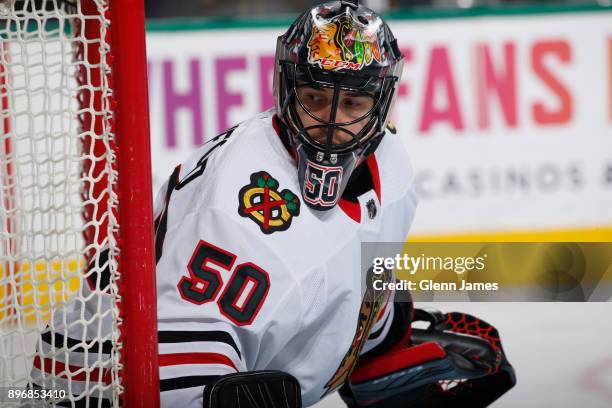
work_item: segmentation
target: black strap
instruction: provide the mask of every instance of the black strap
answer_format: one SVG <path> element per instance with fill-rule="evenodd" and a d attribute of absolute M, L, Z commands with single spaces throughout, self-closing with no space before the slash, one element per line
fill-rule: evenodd
<path fill-rule="evenodd" d="M 215 382 L 204 389 L 203 398 L 203 408 L 302 408 L 301 393 L 301 388 L 296 378 L 287 373 L 271 370 L 262 371 L 240 372 L 219 377 Z"/>

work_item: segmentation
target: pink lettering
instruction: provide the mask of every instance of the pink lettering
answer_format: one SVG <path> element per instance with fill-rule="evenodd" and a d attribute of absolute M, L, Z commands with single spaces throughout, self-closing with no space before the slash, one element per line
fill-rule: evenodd
<path fill-rule="evenodd" d="M 476 72 L 478 128 L 482 129 L 486 129 L 490 127 L 490 96 L 495 95 L 499 101 L 506 124 L 510 127 L 517 127 L 517 121 L 516 79 L 515 64 L 515 45 L 507 42 L 504 46 L 504 58 L 503 63 L 497 65 L 502 67 L 495 71 L 489 46 L 482 44 L 477 46 L 476 51 Z"/>
<path fill-rule="evenodd" d="M 228 116 L 229 108 L 233 106 L 241 106 L 243 103 L 243 94 L 238 92 L 230 92 L 227 88 L 227 76 L 233 71 L 244 71 L 246 68 L 246 61 L 245 57 L 235 57 L 233 58 L 220 58 L 215 61 L 216 69 L 217 109 L 217 130 L 219 133 L 229 128 L 230 124 L 228 120 Z"/>
<path fill-rule="evenodd" d="M 456 130 L 462 130 L 464 126 L 460 111 L 459 103 L 449 61 L 448 54 L 446 47 L 440 46 L 435 46 L 431 51 L 428 75 L 426 81 L 426 86 L 422 113 L 419 128 L 420 132 L 427 132 L 435 124 L 439 122 L 447 122 Z M 442 108 L 434 106 L 435 96 L 435 92 L 442 92 L 446 100 L 446 106 Z"/>
<path fill-rule="evenodd" d="M 259 56 L 259 77 L 260 99 L 260 110 L 264 111 L 274 106 L 274 99 L 272 91 L 272 77 L 275 65 L 275 59 L 273 55 Z"/>
<path fill-rule="evenodd" d="M 541 102 L 534 103 L 532 107 L 533 116 L 536 123 L 540 125 L 561 124 L 569 122 L 573 113 L 572 97 L 567 87 L 562 83 L 559 80 L 544 63 L 544 58 L 556 57 L 560 61 L 566 63 L 571 62 L 571 51 L 569 43 L 564 40 L 557 40 L 555 41 L 542 41 L 535 43 L 531 51 L 532 66 L 535 73 L 544 84 L 554 93 L 558 100 L 558 109 L 552 109 Z"/>

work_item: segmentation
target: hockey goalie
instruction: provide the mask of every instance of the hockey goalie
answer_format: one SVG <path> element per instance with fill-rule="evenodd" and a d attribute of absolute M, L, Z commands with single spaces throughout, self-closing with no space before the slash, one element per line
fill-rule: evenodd
<path fill-rule="evenodd" d="M 401 137 L 388 121 L 402 72 L 403 56 L 389 27 L 376 13 L 354 1 L 330 1 L 304 12 L 277 41 L 274 91 L 276 106 L 215 137 L 175 169 L 157 197 L 155 216 L 161 406 L 166 407 L 208 408 L 231 407 L 308 407 L 337 390 L 348 407 L 409 407 L 486 406 L 515 385 L 514 371 L 506 359 L 497 329 L 469 314 L 416 310 L 409 301 L 397 302 L 397 294 L 362 291 L 362 280 L 369 266 L 360 264 L 362 242 L 404 242 L 415 213 L 416 199 L 413 176 Z M 427 321 L 428 328 L 412 329 L 412 321 Z"/>

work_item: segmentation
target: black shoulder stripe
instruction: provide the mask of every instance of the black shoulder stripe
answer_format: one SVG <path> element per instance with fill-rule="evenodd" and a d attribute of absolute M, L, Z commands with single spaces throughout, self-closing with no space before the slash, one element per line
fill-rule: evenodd
<path fill-rule="evenodd" d="M 209 148 L 197 162 L 197 166 L 188 173 L 184 177 L 176 186 L 177 191 L 181 189 L 195 179 L 201 176 L 204 172 L 206 168 L 208 160 L 217 149 L 227 142 L 228 139 L 239 125 L 237 125 L 218 135 L 205 144 L 210 146 Z"/>
<path fill-rule="evenodd" d="M 167 227 L 168 208 L 172 193 L 176 190 L 180 190 L 195 179 L 203 175 L 207 165 L 207 161 L 218 148 L 225 144 L 234 131 L 238 126 L 238 124 L 225 132 L 215 137 L 204 145 L 209 146 L 205 153 L 199 159 L 195 168 L 185 175 L 181 181 L 179 178 L 181 169 L 181 165 L 177 166 L 170 177 L 167 188 L 165 197 L 164 208 L 158 218 L 154 220 L 156 263 L 157 264 L 162 256 L 163 244 L 165 238 Z"/>
<path fill-rule="evenodd" d="M 156 263 L 157 264 L 162 255 L 163 244 L 167 229 L 167 223 L 168 209 L 170 198 L 178 183 L 181 166 L 179 164 L 175 169 L 169 179 L 164 203 L 164 207 L 161 213 L 154 223 L 155 241 Z"/>
<path fill-rule="evenodd" d="M 56 348 L 63 348 L 65 347 L 71 350 L 71 352 L 80 352 L 85 353 L 86 349 L 88 353 L 97 353 L 101 351 L 104 354 L 110 354 L 112 351 L 112 343 L 110 340 L 102 342 L 100 350 L 100 343 L 94 339 L 88 340 L 79 340 L 68 337 L 66 337 L 59 333 L 53 333 L 48 331 L 41 334 L 42 341 Z M 83 343 L 91 342 L 84 347 Z"/>
<path fill-rule="evenodd" d="M 236 352 L 239 358 L 241 358 L 241 353 L 233 338 L 229 333 L 222 331 L 158 331 L 158 343 L 177 343 L 200 342 L 219 342 L 224 343 L 232 347 Z"/>
<path fill-rule="evenodd" d="M 175 390 L 200 386 L 207 386 L 211 384 L 221 376 L 215 375 L 209 375 L 207 376 L 190 376 L 173 378 L 160 380 L 160 392 Z"/>

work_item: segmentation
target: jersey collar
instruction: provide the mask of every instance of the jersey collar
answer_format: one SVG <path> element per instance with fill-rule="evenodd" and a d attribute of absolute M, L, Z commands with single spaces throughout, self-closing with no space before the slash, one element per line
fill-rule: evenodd
<path fill-rule="evenodd" d="M 371 154 L 366 160 L 366 164 L 370 172 L 372 179 L 374 191 L 380 204 L 382 204 L 381 187 L 379 170 L 375 154 Z M 361 215 L 362 211 L 360 203 L 351 201 L 341 198 L 338 204 L 345 214 L 358 223 L 361 223 Z"/>

